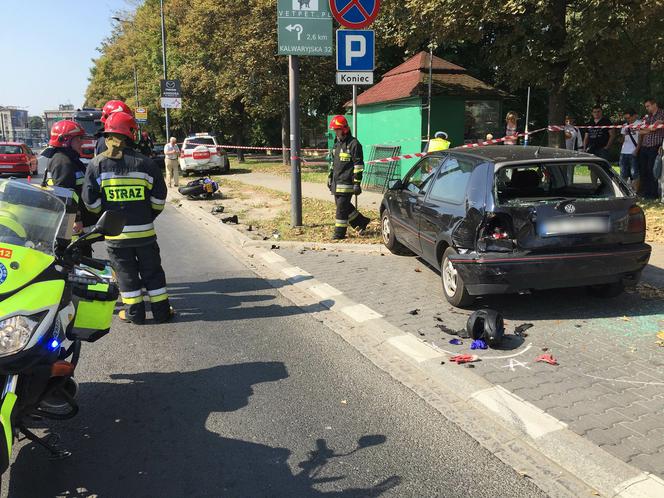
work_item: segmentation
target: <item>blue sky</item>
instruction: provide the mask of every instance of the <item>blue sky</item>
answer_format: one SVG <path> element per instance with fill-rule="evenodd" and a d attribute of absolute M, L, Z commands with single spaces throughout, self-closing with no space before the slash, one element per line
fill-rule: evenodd
<path fill-rule="evenodd" d="M 110 34 L 112 27 L 111 17 L 119 10 L 132 10 L 137 1 L 131 0 L 0 0 L 0 101 L 0 105 L 11 105 L 27 108 L 30 115 L 40 115 L 44 109 L 57 109 L 58 104 L 70 103 L 77 107 L 82 106 L 92 58 L 99 56 L 96 50 L 102 40 Z"/>

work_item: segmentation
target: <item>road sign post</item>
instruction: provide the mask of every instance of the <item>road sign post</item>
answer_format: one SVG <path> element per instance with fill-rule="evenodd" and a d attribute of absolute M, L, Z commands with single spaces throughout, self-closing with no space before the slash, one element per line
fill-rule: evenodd
<path fill-rule="evenodd" d="M 299 56 L 331 56 L 333 52 L 332 39 L 332 19 L 327 0 L 278 0 L 278 55 L 289 55 L 289 94 L 290 116 L 290 152 L 291 174 L 291 227 L 302 226 L 301 162 L 300 154 L 299 78 Z"/>

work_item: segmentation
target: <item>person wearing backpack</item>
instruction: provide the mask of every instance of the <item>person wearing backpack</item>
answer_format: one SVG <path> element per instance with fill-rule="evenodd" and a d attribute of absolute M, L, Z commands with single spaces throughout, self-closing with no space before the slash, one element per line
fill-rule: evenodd
<path fill-rule="evenodd" d="M 621 150 L 619 161 L 620 169 L 620 174 L 623 179 L 629 182 L 631 180 L 632 184 L 638 184 L 639 176 L 639 170 L 637 157 L 640 149 L 639 136 L 638 130 L 632 127 L 642 124 L 635 110 L 630 108 L 624 112 L 624 117 L 625 123 L 620 132 L 623 137 L 623 144 Z"/>

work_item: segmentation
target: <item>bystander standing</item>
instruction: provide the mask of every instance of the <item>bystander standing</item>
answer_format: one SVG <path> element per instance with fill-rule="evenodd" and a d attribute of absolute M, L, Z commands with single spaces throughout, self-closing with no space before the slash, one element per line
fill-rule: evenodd
<path fill-rule="evenodd" d="M 584 149 L 588 152 L 609 161 L 610 157 L 609 150 L 615 139 L 616 135 L 614 129 L 604 128 L 612 125 L 611 121 L 603 115 L 602 109 L 599 105 L 592 108 L 592 118 L 588 124 L 588 129 L 584 139 Z"/>
<path fill-rule="evenodd" d="M 641 138 L 641 146 L 638 158 L 639 163 L 640 183 L 640 189 L 638 193 L 646 198 L 655 198 L 657 195 L 657 179 L 655 178 L 653 170 L 659 150 L 664 141 L 664 129 L 643 129 L 638 132 Z M 658 102 L 653 98 L 648 98 L 644 103 L 647 113 L 643 121 L 645 125 L 657 125 L 664 124 L 664 110 L 658 107 Z"/>
<path fill-rule="evenodd" d="M 620 168 L 620 175 L 624 180 L 631 181 L 634 188 L 638 190 L 639 169 L 637 158 L 639 151 L 641 138 L 637 130 L 632 127 L 642 124 L 635 110 L 630 108 L 624 111 L 624 118 L 625 124 L 620 132 L 623 138 L 619 162 Z"/>
<path fill-rule="evenodd" d="M 519 117 L 517 113 L 513 111 L 509 111 L 506 116 L 506 122 L 504 136 L 505 138 L 503 143 L 506 145 L 516 145 L 518 142 L 518 131 L 517 122 Z"/>
<path fill-rule="evenodd" d="M 576 151 L 582 148 L 583 142 L 582 136 L 580 130 L 575 125 L 575 119 L 571 116 L 566 116 L 564 132 L 565 136 L 565 142 L 567 150 L 572 150 Z"/>

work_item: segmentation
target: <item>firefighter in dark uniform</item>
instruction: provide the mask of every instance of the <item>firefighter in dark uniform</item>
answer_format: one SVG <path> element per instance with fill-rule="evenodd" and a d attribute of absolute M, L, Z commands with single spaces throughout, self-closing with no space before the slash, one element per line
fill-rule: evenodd
<path fill-rule="evenodd" d="M 330 128 L 336 132 L 336 138 L 333 153 L 333 162 L 329 171 L 328 186 L 335 197 L 336 213 L 335 230 L 333 236 L 334 240 L 344 239 L 349 225 L 361 233 L 365 230 L 371 219 L 362 215 L 352 203 L 352 196 L 362 194 L 361 184 L 364 164 L 362 146 L 356 138 L 351 135 L 347 120 L 344 116 L 338 115 L 331 120 Z"/>
<path fill-rule="evenodd" d="M 106 245 L 111 263 L 116 273 L 125 309 L 120 312 L 120 319 L 138 324 L 144 323 L 146 314 L 142 288 L 146 289 L 149 298 L 154 319 L 159 324 L 171 319 L 174 314 L 168 299 L 165 274 L 161 264 L 160 253 L 153 221 L 165 208 L 167 189 L 162 173 L 153 161 L 131 148 L 137 136 L 138 127 L 132 115 L 120 111 L 109 115 L 105 123 L 105 133 L 106 150 L 92 160 L 86 173 L 83 189 L 83 200 L 90 211 L 100 213 L 107 210 L 123 211 L 127 220 L 121 235 L 113 237 L 106 237 Z"/>
<path fill-rule="evenodd" d="M 86 167 L 80 159 L 82 140 L 85 134 L 85 130 L 75 122 L 70 120 L 60 120 L 53 125 L 48 148 L 43 151 L 42 155 L 49 159 L 42 186 L 54 186 L 66 188 L 72 191 L 74 200 L 78 207 L 74 229 L 74 235 L 90 232 L 94 227 L 98 219 L 97 215 L 87 210 L 81 197 Z M 88 243 L 81 246 L 79 250 L 83 256 L 92 257 L 92 243 L 100 238 L 96 237 L 95 239 L 88 239 Z"/>
<path fill-rule="evenodd" d="M 100 119 L 103 126 L 111 114 L 117 112 L 123 112 L 133 116 L 133 112 L 129 106 L 124 102 L 120 100 L 110 100 L 102 107 L 102 115 Z M 99 155 L 106 150 L 105 138 L 102 129 L 102 132 L 97 140 L 95 148 L 95 155 Z"/>

